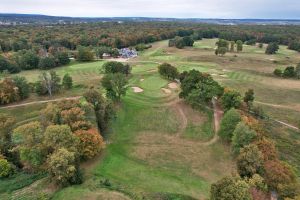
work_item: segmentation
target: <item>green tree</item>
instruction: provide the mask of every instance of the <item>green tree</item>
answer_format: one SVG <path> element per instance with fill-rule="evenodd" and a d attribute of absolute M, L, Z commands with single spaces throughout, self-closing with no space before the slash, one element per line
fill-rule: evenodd
<path fill-rule="evenodd" d="M 0 113 L 0 152 L 6 156 L 7 158 L 10 154 L 9 150 L 10 150 L 12 146 L 11 133 L 12 130 L 14 125 L 15 125 L 15 118 L 11 116 L 6 114 Z"/>
<path fill-rule="evenodd" d="M 101 93 L 100 93 L 94 89 L 89 89 L 83 96 L 85 97 L 86 101 L 92 105 L 95 112 L 98 128 L 99 128 L 100 132 L 105 132 L 108 127 L 109 123 L 110 123 L 111 119 L 113 119 L 115 115 L 115 112 L 113 107 L 111 103 L 106 101 L 103 97 Z"/>
<path fill-rule="evenodd" d="M 195 70 L 190 71 L 183 76 L 185 76 L 181 83 L 181 88 L 182 90 L 179 95 L 180 97 L 185 99 L 190 103 L 195 106 L 201 106 L 210 102 L 211 102 L 212 98 L 221 96 L 223 93 L 223 87 L 222 87 L 215 81 L 213 79 L 209 74 L 203 73 L 200 72 Z"/>
<path fill-rule="evenodd" d="M 29 97 L 30 87 L 25 77 L 15 76 L 14 75 L 13 80 L 18 89 L 18 93 L 21 99 L 25 99 L 25 98 Z"/>
<path fill-rule="evenodd" d="M 13 141 L 15 145 L 16 145 L 20 155 L 20 158 L 23 164 L 28 168 L 36 169 L 37 168 L 42 164 L 43 164 L 45 157 L 45 152 L 43 152 L 43 148 L 42 143 L 43 142 L 44 136 L 41 124 L 38 122 L 30 122 L 30 123 L 22 125 L 13 130 Z"/>
<path fill-rule="evenodd" d="M 0 55 L 0 73 L 2 73 L 8 71 L 10 73 L 17 73 L 21 71 L 20 67 L 13 63 L 9 60 Z"/>
<path fill-rule="evenodd" d="M 167 63 L 164 63 L 158 66 L 158 71 L 160 75 L 168 79 L 173 80 L 177 78 L 179 74 L 179 73 L 176 67 L 173 66 Z"/>
<path fill-rule="evenodd" d="M 237 52 L 239 52 L 243 51 L 243 42 L 241 40 L 237 40 L 239 41 L 236 41 L 237 48 Z"/>
<path fill-rule="evenodd" d="M 38 66 L 39 62 L 39 58 L 34 51 L 30 50 L 22 50 L 21 52 L 20 50 L 16 56 L 16 60 L 21 69 L 28 70 L 32 69 L 36 69 Z"/>
<path fill-rule="evenodd" d="M 64 186 L 71 184 L 76 176 L 77 170 L 79 170 L 76 166 L 76 156 L 74 152 L 69 151 L 69 150 L 62 147 L 58 149 L 49 157 L 47 161 L 47 165 L 48 171 L 54 181 L 58 184 Z"/>
<path fill-rule="evenodd" d="M 94 55 L 92 51 L 91 52 L 90 48 L 86 47 L 78 47 L 78 49 L 77 60 L 82 61 L 90 61 L 94 60 Z"/>
<path fill-rule="evenodd" d="M 45 70 L 47 69 L 51 69 L 57 66 L 56 63 L 55 58 L 52 56 L 48 56 L 50 57 L 45 57 L 40 59 L 38 67 L 41 69 Z"/>
<path fill-rule="evenodd" d="M 70 63 L 70 61 L 69 56 L 67 52 L 57 52 L 55 55 L 56 61 L 57 59 L 57 64 L 60 65 L 66 65 Z"/>
<path fill-rule="evenodd" d="M 109 61 L 111 62 L 107 62 L 101 67 L 103 68 L 105 73 L 107 74 L 111 73 L 115 74 L 113 73 L 121 73 L 127 75 L 129 75 L 131 72 L 131 68 L 128 64 L 124 65 L 123 63 L 114 61 Z"/>
<path fill-rule="evenodd" d="M 223 39 L 219 39 L 216 43 L 218 49 L 222 47 L 226 48 L 226 52 L 227 51 L 229 46 L 229 42 L 228 41 Z"/>
<path fill-rule="evenodd" d="M 75 152 L 77 152 L 77 148 L 79 141 L 77 137 L 73 134 L 69 126 L 65 125 L 51 125 L 46 128 L 46 130 L 43 137 L 45 137 L 43 141 L 44 146 L 51 152 L 52 152 L 61 148 L 65 148 L 70 151 Z"/>
<path fill-rule="evenodd" d="M 237 158 L 237 170 L 241 177 L 250 177 L 250 178 L 255 174 L 262 174 L 263 170 L 263 156 L 256 145 L 252 144 L 250 144 L 241 149 L 240 152 L 239 156 Z"/>
<path fill-rule="evenodd" d="M 240 149 L 253 142 L 257 135 L 257 133 L 253 130 L 250 129 L 244 122 L 240 122 L 236 127 L 233 133 L 232 142 L 232 150 L 235 155 L 238 155 L 240 151 Z"/>
<path fill-rule="evenodd" d="M 68 74 L 65 74 L 62 81 L 62 86 L 63 84 L 64 89 L 71 89 L 73 84 L 73 80 L 71 76 L 67 73 Z"/>
<path fill-rule="evenodd" d="M 41 88 L 38 88 L 43 92 L 47 91 L 47 93 L 51 96 L 55 93 L 59 91 L 60 87 L 59 82 L 60 84 L 60 78 L 56 73 L 55 71 L 52 71 L 48 72 L 43 72 L 41 76 L 39 77 L 40 79 L 39 83 Z"/>
<path fill-rule="evenodd" d="M 226 177 L 211 185 L 210 200 L 252 200 L 251 196 L 249 192 L 249 186 L 245 181 L 238 177 Z"/>
<path fill-rule="evenodd" d="M 95 53 L 97 58 L 103 59 L 103 55 L 104 53 L 111 54 L 112 49 L 110 48 L 112 47 L 103 46 L 101 46 L 95 49 Z"/>
<path fill-rule="evenodd" d="M 296 77 L 296 74 L 295 67 L 291 66 L 288 66 L 288 68 L 287 66 L 283 72 L 283 77 L 291 78 Z"/>
<path fill-rule="evenodd" d="M 224 109 L 226 111 L 232 108 L 239 108 L 241 104 L 242 98 L 240 93 L 234 90 L 226 90 L 225 88 L 225 91 L 222 97 L 221 98 L 221 102 Z"/>
<path fill-rule="evenodd" d="M 253 105 L 254 97 L 255 99 L 254 94 L 254 90 L 252 89 L 248 89 L 248 91 L 246 91 L 244 97 L 244 101 L 248 106 L 249 108 Z"/>
<path fill-rule="evenodd" d="M 215 54 L 218 55 L 224 56 L 226 54 L 227 50 L 227 48 L 225 47 L 220 47 L 216 49 Z"/>
<path fill-rule="evenodd" d="M 279 47 L 277 43 L 270 43 L 267 47 L 265 53 L 268 54 L 276 54 L 276 53 L 279 49 Z"/>
<path fill-rule="evenodd" d="M 125 75 L 120 73 L 116 73 L 114 74 L 108 74 L 104 76 L 101 82 L 103 87 L 106 89 L 107 95 L 110 98 L 115 101 L 120 101 L 122 96 L 124 96 L 126 95 L 128 80 L 127 80 Z"/>
<path fill-rule="evenodd" d="M 239 113 L 236 109 L 232 108 L 228 111 L 227 111 L 221 121 L 220 128 L 219 132 L 218 133 L 221 138 L 226 141 L 229 142 L 231 141 L 233 134 L 234 131 L 237 125 L 241 120 L 241 117 Z"/>

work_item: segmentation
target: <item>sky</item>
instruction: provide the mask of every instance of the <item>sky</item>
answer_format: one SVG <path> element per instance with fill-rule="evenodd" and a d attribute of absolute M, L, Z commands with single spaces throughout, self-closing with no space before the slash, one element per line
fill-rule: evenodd
<path fill-rule="evenodd" d="M 284 19 L 300 19 L 300 0 L 0 0 L 0 13 L 42 14 L 46 15 L 59 16 L 84 17 L 159 17 L 182 18 L 220 18 L 235 19 L 239 18 Z"/>

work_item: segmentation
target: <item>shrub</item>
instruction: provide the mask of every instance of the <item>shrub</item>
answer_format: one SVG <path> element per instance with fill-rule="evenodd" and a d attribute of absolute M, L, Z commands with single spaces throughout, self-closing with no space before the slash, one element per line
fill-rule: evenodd
<path fill-rule="evenodd" d="M 283 74 L 282 70 L 280 69 L 275 69 L 273 73 L 275 76 L 281 77 Z"/>
<path fill-rule="evenodd" d="M 2 158 L 0 158 L 0 178 L 7 177 L 12 174 L 13 170 L 12 166 L 11 165 L 6 159 Z"/>
<path fill-rule="evenodd" d="M 221 98 L 221 102 L 224 109 L 226 111 L 232 108 L 239 108 L 241 106 L 242 98 L 240 93 L 234 90 L 231 90 L 225 89 L 223 96 Z"/>

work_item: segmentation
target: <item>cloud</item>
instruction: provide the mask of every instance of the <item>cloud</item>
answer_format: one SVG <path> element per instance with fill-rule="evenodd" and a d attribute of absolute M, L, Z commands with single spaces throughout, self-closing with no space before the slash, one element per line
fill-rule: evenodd
<path fill-rule="evenodd" d="M 171 0 L 150 0 L 113 0 L 115 1 L 107 0 L 0 0 L 0 12 L 5 13 L 20 13 L 41 14 L 61 16 L 74 16 L 97 17 L 124 17 L 132 16 L 155 17 L 171 17 L 190 18 L 194 17 L 203 18 L 279 18 L 277 19 L 286 18 L 300 19 L 300 0 L 285 0 L 284 2 L 281 0 Z"/>

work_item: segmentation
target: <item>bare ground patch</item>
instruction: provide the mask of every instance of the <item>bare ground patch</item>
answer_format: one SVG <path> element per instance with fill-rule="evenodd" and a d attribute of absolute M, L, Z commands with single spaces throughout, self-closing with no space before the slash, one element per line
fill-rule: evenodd
<path fill-rule="evenodd" d="M 161 88 L 162 92 L 166 94 L 171 94 L 173 92 L 170 90 L 165 88 Z"/>

